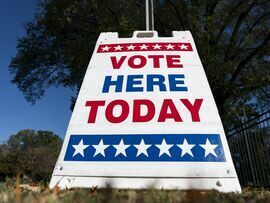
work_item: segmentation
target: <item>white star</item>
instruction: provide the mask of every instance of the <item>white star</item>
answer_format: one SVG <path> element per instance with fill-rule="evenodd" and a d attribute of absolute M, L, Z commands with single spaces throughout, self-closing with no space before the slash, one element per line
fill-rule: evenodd
<path fill-rule="evenodd" d="M 160 49 L 161 47 L 161 45 L 156 44 L 152 47 L 155 49 Z"/>
<path fill-rule="evenodd" d="M 122 50 L 123 46 L 117 45 L 119 46 L 114 47 L 115 51 L 118 50 L 122 51 L 120 50 Z"/>
<path fill-rule="evenodd" d="M 71 146 L 75 149 L 75 153 L 74 151 L 72 158 L 73 157 L 78 154 L 81 154 L 84 158 L 84 150 L 91 145 L 84 145 L 83 140 L 82 138 L 78 145 L 73 145 Z"/>
<path fill-rule="evenodd" d="M 117 145 L 113 145 L 116 149 L 117 150 L 115 156 L 115 157 L 120 154 L 123 154 L 126 158 L 126 151 L 125 150 L 131 145 L 125 145 L 123 141 L 123 139 L 121 139 L 120 143 Z"/>
<path fill-rule="evenodd" d="M 182 152 L 181 153 L 181 157 L 182 157 L 186 154 L 188 154 L 193 157 L 194 157 L 191 150 L 195 145 L 196 144 L 189 144 L 186 139 L 184 139 L 183 144 L 176 145 L 180 148 L 181 148 Z"/>
<path fill-rule="evenodd" d="M 99 154 L 103 155 L 105 158 L 105 152 L 103 151 L 111 145 L 104 145 L 103 140 L 104 139 L 101 139 L 98 145 L 92 145 L 96 150 L 94 156 L 94 157 Z"/>
<path fill-rule="evenodd" d="M 147 149 L 152 145 L 146 145 L 143 139 L 142 139 L 139 145 L 134 145 L 137 149 L 138 150 L 137 153 L 136 157 L 137 157 L 141 154 L 144 154 L 148 157 Z"/>
<path fill-rule="evenodd" d="M 209 155 L 210 154 L 215 155 L 213 156 L 217 157 L 217 155 L 214 150 L 218 145 L 211 144 L 209 140 L 208 139 L 207 137 L 206 143 L 203 145 L 202 144 L 200 145 L 203 149 L 204 147 L 205 153 L 205 157 Z"/>
<path fill-rule="evenodd" d="M 141 47 L 140 45 L 141 50 L 145 49 L 146 51 L 147 49 L 148 45 L 147 47 L 144 43 Z"/>
<path fill-rule="evenodd" d="M 187 48 L 189 47 L 183 44 L 180 46 L 178 46 L 182 49 L 181 50 L 185 49 L 189 49 Z"/>
<path fill-rule="evenodd" d="M 166 154 L 171 157 L 171 155 L 169 151 L 169 149 L 174 145 L 172 144 L 167 144 L 165 140 L 166 139 L 163 139 L 161 144 L 159 145 L 154 145 L 156 146 L 160 149 L 159 156 L 159 157 L 164 154 Z"/>
<path fill-rule="evenodd" d="M 165 47 L 167 47 L 167 51 L 169 49 L 174 49 L 174 45 L 169 44 Z"/>
<path fill-rule="evenodd" d="M 105 47 L 102 47 L 102 51 L 109 51 L 110 48 L 112 48 L 106 45 Z"/>
<path fill-rule="evenodd" d="M 133 49 L 137 46 L 133 46 L 132 43 L 129 47 L 128 45 L 127 48 L 129 50 L 135 50 Z"/>

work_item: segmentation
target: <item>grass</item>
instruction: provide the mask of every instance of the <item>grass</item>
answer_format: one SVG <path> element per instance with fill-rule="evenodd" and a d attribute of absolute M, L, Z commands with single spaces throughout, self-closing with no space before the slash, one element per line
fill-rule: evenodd
<path fill-rule="evenodd" d="M 110 188 L 93 190 L 89 189 L 75 189 L 64 191 L 60 191 L 57 189 L 51 191 L 46 187 L 40 186 L 40 191 L 35 192 L 24 189 L 24 190 L 10 186 L 8 186 L 4 183 L 0 183 L 0 202 L 18 202 L 33 203 L 37 202 L 46 203 L 44 202 L 53 203 L 74 203 L 88 202 L 91 203 L 101 203 L 105 202 L 118 203 L 126 202 L 133 203 L 149 202 L 158 203 L 162 202 L 167 203 L 174 203 L 178 202 L 185 203 L 193 202 L 206 203 L 229 203 L 233 202 L 238 203 L 245 202 L 256 203 L 254 202 L 270 203 L 270 190 L 260 189 L 245 188 L 241 194 L 227 193 L 222 193 L 215 191 L 200 192 L 198 191 L 171 191 L 151 189 L 143 190 L 119 190 Z"/>

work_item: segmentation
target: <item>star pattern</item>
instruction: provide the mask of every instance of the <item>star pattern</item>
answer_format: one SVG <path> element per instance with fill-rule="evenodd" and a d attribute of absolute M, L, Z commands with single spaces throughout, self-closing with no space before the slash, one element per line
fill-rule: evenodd
<path fill-rule="evenodd" d="M 140 51 L 193 51 L 192 47 L 190 43 L 180 43 L 172 42 L 170 43 L 161 42 L 157 43 L 134 43 L 110 44 L 103 44 L 99 45 L 97 52 L 100 53 L 117 52 L 121 52 Z"/>
<path fill-rule="evenodd" d="M 217 157 L 217 155 L 215 151 L 215 148 L 219 146 L 215 144 L 211 144 L 209 140 L 210 139 L 207 139 L 205 144 L 200 144 L 200 145 L 205 151 L 205 157 L 209 155 L 210 154 L 215 155 L 213 156 Z"/>
<path fill-rule="evenodd" d="M 105 151 L 103 151 L 111 145 L 104 145 L 103 140 L 104 139 L 101 139 L 98 145 L 92 145 L 96 150 L 94 156 L 94 157 L 99 154 L 100 154 L 105 157 Z"/>
<path fill-rule="evenodd" d="M 84 157 L 84 150 L 90 146 L 91 145 L 84 145 L 82 138 L 79 143 L 80 144 L 74 145 L 71 146 L 75 149 L 75 150 L 72 156 L 74 157 L 75 156 L 78 154 L 79 154 Z"/>
<path fill-rule="evenodd" d="M 79 135 L 81 136 L 71 135 L 65 157 L 65 160 L 72 161 L 78 160 L 85 161 L 160 161 L 226 161 L 225 156 L 220 138 L 218 134 L 202 134 L 198 135 L 194 134 L 188 135 L 183 134 L 175 135 L 162 134 L 158 135 L 147 134 L 145 135 Z"/>
<path fill-rule="evenodd" d="M 108 50 L 112 47 L 107 46 L 103 46 L 105 47 L 102 47 L 102 52 L 106 51 L 110 51 Z"/>
<path fill-rule="evenodd" d="M 154 145 L 160 149 L 159 156 L 159 157 L 164 154 L 166 154 L 171 157 L 171 155 L 169 151 L 169 149 L 174 145 L 172 144 L 167 144 L 165 139 L 163 139 L 161 144 L 157 145 Z"/>
<path fill-rule="evenodd" d="M 127 154 L 126 156 L 126 149 L 131 145 L 125 145 L 123 139 L 121 139 L 120 143 L 117 145 L 113 145 L 116 149 L 117 150 L 115 156 L 115 157 L 119 155 L 120 154 L 124 155 L 126 158 Z"/>
<path fill-rule="evenodd" d="M 182 158 L 185 154 L 188 154 L 193 157 L 192 148 L 196 145 L 194 144 L 189 144 L 186 139 L 184 139 L 183 144 L 176 145 L 182 150 L 181 155 Z"/>
<path fill-rule="evenodd" d="M 161 45 L 157 44 L 156 43 L 153 47 L 155 50 L 158 49 L 160 50 L 161 49 Z"/>
<path fill-rule="evenodd" d="M 174 46 L 170 44 L 169 44 L 166 46 L 168 50 L 170 50 L 168 49 L 174 50 Z"/>
<path fill-rule="evenodd" d="M 132 44 L 128 46 L 127 45 L 127 50 L 134 50 L 136 46 L 133 46 Z"/>
<path fill-rule="evenodd" d="M 120 50 L 121 51 L 123 47 L 124 46 L 117 45 L 119 46 L 114 47 L 115 52 L 116 50 Z"/>
<path fill-rule="evenodd" d="M 148 144 L 150 145 L 146 145 L 143 139 L 142 139 L 139 145 L 134 145 L 137 149 L 138 150 L 137 153 L 136 157 L 137 157 L 142 154 L 143 154 L 148 157 L 147 149 L 152 145 Z"/>
<path fill-rule="evenodd" d="M 179 46 L 181 50 L 187 50 L 188 48 L 188 46 L 187 46 L 183 44 Z"/>
<path fill-rule="evenodd" d="M 147 47 L 144 43 L 141 47 L 140 45 L 140 49 L 143 50 L 147 50 L 148 46 Z"/>

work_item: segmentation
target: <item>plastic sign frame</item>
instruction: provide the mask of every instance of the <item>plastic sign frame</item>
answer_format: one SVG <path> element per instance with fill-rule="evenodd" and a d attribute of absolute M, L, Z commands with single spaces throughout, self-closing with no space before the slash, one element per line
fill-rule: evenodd
<path fill-rule="evenodd" d="M 142 189 L 150 186 L 166 189 L 196 189 L 203 190 L 214 189 L 224 192 L 241 192 L 241 188 L 236 174 L 220 117 L 191 33 L 187 31 L 173 31 L 173 37 L 159 37 L 156 31 L 135 31 L 132 38 L 119 38 L 117 33 L 101 33 L 98 39 L 81 87 L 71 118 L 60 154 L 53 172 L 50 184 L 50 189 L 58 185 L 61 189 L 79 187 L 105 187 L 108 183 L 116 188 L 123 188 Z"/>

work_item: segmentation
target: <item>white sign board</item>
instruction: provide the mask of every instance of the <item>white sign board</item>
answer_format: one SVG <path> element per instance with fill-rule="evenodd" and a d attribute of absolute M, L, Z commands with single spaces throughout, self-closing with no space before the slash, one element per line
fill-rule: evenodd
<path fill-rule="evenodd" d="M 192 36 L 189 31 L 173 32 L 173 37 L 158 37 L 156 32 L 137 32 L 130 38 L 119 38 L 117 33 L 101 33 L 99 37 L 82 85 L 76 103 L 64 141 L 62 149 L 54 170 L 50 184 L 50 189 L 57 185 L 61 188 L 104 186 L 109 183 L 115 188 L 146 188 L 150 186 L 167 189 L 214 189 L 225 192 L 241 191 L 237 176 L 232 161 L 220 117 Z M 150 37 L 138 37 L 149 34 L 154 36 Z"/>

